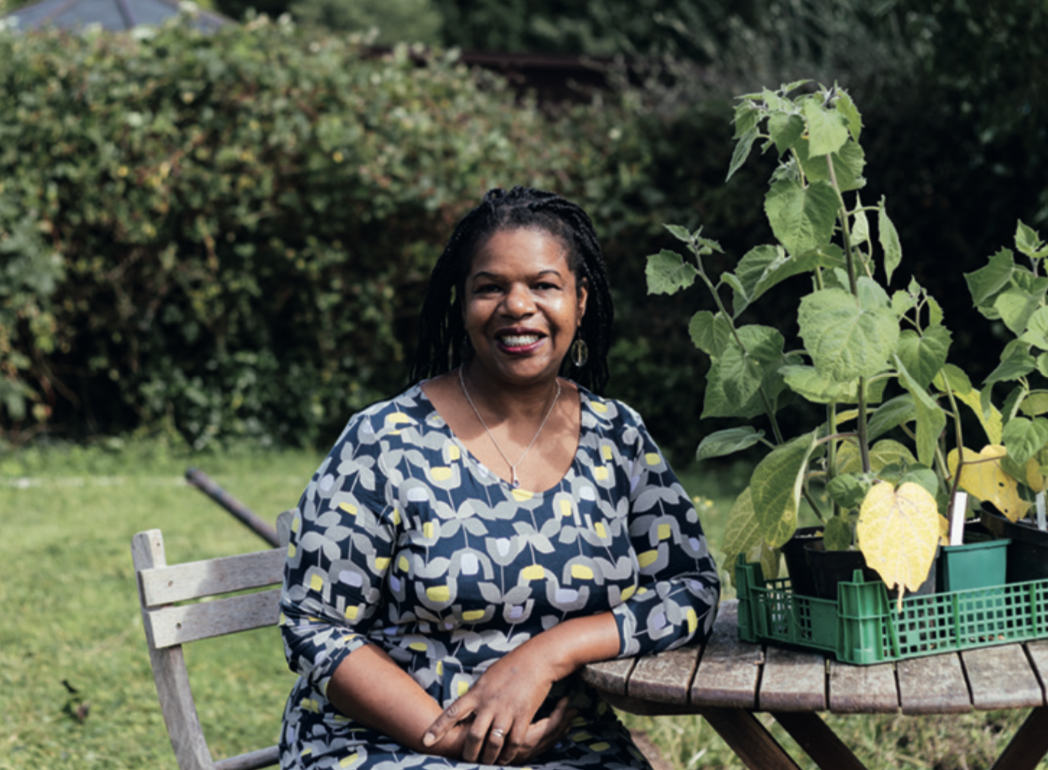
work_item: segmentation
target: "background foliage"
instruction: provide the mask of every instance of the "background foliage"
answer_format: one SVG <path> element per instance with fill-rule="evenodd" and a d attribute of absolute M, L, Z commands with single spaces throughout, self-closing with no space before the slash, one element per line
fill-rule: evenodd
<path fill-rule="evenodd" d="M 326 444 L 352 410 L 401 387 L 423 280 L 456 217 L 490 186 L 526 183 L 550 187 L 584 204 L 599 228 L 616 292 L 619 321 L 610 394 L 635 404 L 665 447 L 682 460 L 716 421 L 699 422 L 704 369 L 685 332 L 696 298 L 651 301 L 644 292 L 643 258 L 666 244 L 662 222 L 704 227 L 733 261 L 769 236 L 758 202 L 776 160 L 771 154 L 752 161 L 725 186 L 732 144 L 730 121 L 733 95 L 803 75 L 842 82 L 863 107 L 870 180 L 863 200 L 886 196 L 912 270 L 944 305 L 958 355 L 977 377 L 994 366 L 979 355 L 989 345 L 971 335 L 963 276 L 1011 236 L 1018 218 L 1043 229 L 1048 222 L 1046 112 L 1048 22 L 1043 0 L 1017 0 L 1004 6 L 947 0 L 896 0 L 872 6 L 852 0 L 780 0 L 744 5 L 686 0 L 651 4 L 538 1 L 521 14 L 494 0 L 433 0 L 447 45 L 633 56 L 612 74 L 618 85 L 589 104 L 536 106 L 487 73 L 468 71 L 436 52 L 424 67 L 408 49 L 377 59 L 344 35 L 257 21 L 206 37 L 175 26 L 138 37 L 50 33 L 0 37 L 0 314 L 0 431 L 19 441 L 41 428 L 71 436 L 163 427 L 197 446 L 238 435 L 275 443 Z M 793 308 L 771 308 L 746 322 L 773 324 Z"/>

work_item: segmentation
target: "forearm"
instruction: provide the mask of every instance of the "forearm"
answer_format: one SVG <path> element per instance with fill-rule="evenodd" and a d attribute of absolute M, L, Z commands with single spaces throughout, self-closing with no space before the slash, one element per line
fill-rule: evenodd
<path fill-rule="evenodd" d="M 594 615 L 567 620 L 534 637 L 521 646 L 550 666 L 552 681 L 562 680 L 589 663 L 616 658 L 621 642 L 617 623 L 611 611 Z"/>
<path fill-rule="evenodd" d="M 452 730 L 437 744 L 427 747 L 423 746 L 422 736 L 443 710 L 440 704 L 427 693 L 385 652 L 373 644 L 368 644 L 345 658 L 336 670 L 328 686 L 327 696 L 333 705 L 353 720 L 384 733 L 405 747 L 416 752 L 441 755 L 456 758 L 460 756 L 463 734 L 461 729 Z"/>

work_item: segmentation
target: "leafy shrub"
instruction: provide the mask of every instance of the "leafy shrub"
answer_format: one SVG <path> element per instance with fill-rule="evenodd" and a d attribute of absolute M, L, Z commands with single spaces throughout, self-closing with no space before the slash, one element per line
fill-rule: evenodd
<path fill-rule="evenodd" d="M 373 60 L 351 39 L 308 40 L 288 25 L 260 20 L 205 36 L 176 23 L 132 36 L 100 33 L 0 35 L 0 184 L 9 209 L 37 213 L 39 229 L 50 234 L 66 277 L 52 296 L 53 318 L 25 331 L 31 312 L 25 300 L 4 360 L 6 389 L 54 409 L 54 422 L 112 432 L 165 421 L 200 447 L 216 436 L 251 436 L 265 442 L 308 443 L 341 427 L 349 412 L 403 385 L 404 340 L 410 340 L 426 274 L 456 218 L 490 186 L 522 183 L 561 188 L 571 156 L 565 145 L 545 141 L 542 118 L 531 104 L 520 105 L 502 81 L 473 75 L 439 54 L 420 67 L 402 47 L 390 56 Z M 0 412 L 8 425 L 23 415 L 10 396 Z M 47 332 L 46 360 L 25 361 Z"/>

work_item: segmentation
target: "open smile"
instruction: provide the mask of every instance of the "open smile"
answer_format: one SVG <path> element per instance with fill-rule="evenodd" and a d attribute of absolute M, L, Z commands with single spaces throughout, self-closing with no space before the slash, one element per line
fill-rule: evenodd
<path fill-rule="evenodd" d="M 512 332 L 502 333 L 496 336 L 496 340 L 500 349 L 511 354 L 521 354 L 528 353 L 540 347 L 546 339 L 545 335 L 530 331 L 528 332 Z"/>

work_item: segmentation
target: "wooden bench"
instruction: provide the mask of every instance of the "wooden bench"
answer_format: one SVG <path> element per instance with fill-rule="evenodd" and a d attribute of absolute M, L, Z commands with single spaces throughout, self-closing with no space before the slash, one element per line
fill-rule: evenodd
<path fill-rule="evenodd" d="M 277 529 L 281 548 L 168 566 L 160 530 L 148 530 L 135 535 L 131 544 L 145 634 L 160 705 L 180 770 L 254 770 L 279 764 L 278 746 L 271 746 L 215 762 L 199 721 L 183 652 L 183 644 L 278 624 L 280 587 L 293 512 L 288 510 L 278 516 Z M 270 590 L 239 593 L 266 587 Z"/>

